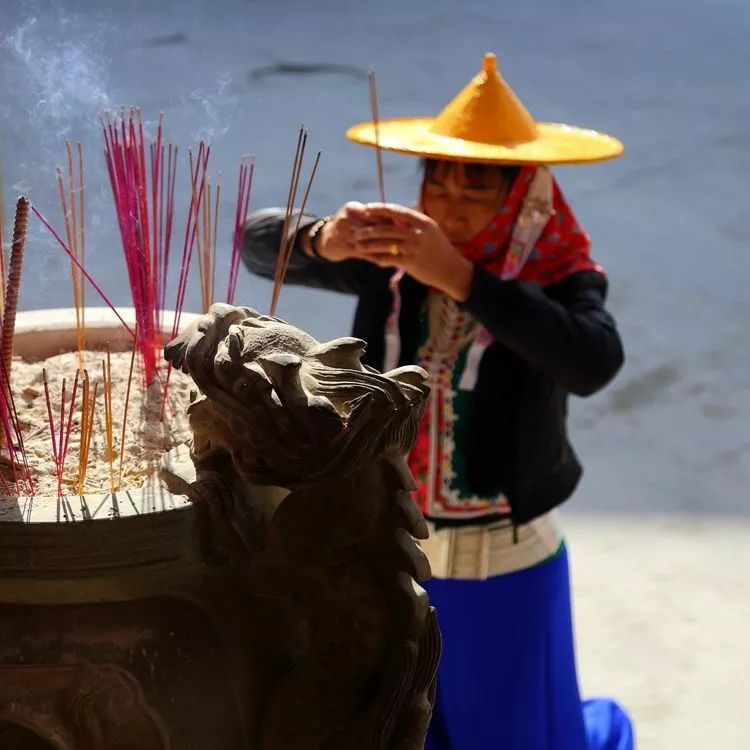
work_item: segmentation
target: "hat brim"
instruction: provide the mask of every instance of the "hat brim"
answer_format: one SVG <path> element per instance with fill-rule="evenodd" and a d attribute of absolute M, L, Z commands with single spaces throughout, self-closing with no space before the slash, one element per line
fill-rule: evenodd
<path fill-rule="evenodd" d="M 378 140 L 373 122 L 360 123 L 350 128 L 346 134 L 347 138 L 360 144 L 379 147 L 384 150 L 422 157 L 478 163 L 559 165 L 589 163 L 615 158 L 623 152 L 623 144 L 612 136 L 592 130 L 555 123 L 536 123 L 538 136 L 535 140 L 511 145 L 497 145 L 444 136 L 431 132 L 432 118 L 401 118 L 384 120 L 378 122 Z"/>

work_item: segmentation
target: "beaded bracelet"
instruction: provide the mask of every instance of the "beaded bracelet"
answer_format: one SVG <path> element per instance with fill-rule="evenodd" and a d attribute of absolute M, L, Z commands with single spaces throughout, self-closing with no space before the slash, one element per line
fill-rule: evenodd
<path fill-rule="evenodd" d="M 325 224 L 334 219 L 331 214 L 320 219 L 314 224 L 312 226 L 308 233 L 308 237 L 310 250 L 314 257 L 320 260 L 327 260 L 319 254 L 316 241 L 319 233 Z"/>

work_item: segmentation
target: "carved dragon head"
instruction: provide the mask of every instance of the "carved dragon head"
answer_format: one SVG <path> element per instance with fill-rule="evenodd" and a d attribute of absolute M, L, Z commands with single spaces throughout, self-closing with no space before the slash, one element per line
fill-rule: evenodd
<path fill-rule="evenodd" d="M 323 344 L 291 325 L 248 308 L 216 304 L 165 347 L 165 359 L 192 377 L 202 394 L 189 408 L 194 437 L 193 456 L 200 462 L 220 450 L 230 454 L 237 471 L 253 483 L 295 488 L 311 482 L 355 472 L 389 448 L 406 454 L 412 447 L 429 389 L 426 384 L 426 374 L 420 367 L 403 367 L 382 375 L 360 362 L 366 343 L 356 338 L 341 338 Z"/>

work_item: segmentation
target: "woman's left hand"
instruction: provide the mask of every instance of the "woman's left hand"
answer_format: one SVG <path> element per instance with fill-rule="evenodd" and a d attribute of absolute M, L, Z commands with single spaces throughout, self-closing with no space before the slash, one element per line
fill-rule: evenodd
<path fill-rule="evenodd" d="M 420 212 L 396 204 L 373 203 L 366 204 L 365 211 L 368 224 L 356 230 L 353 237 L 357 256 L 382 267 L 402 268 L 421 283 L 436 288 L 458 301 L 465 301 L 469 296 L 473 273 L 473 264 L 462 256 L 451 243 L 435 221 Z"/>

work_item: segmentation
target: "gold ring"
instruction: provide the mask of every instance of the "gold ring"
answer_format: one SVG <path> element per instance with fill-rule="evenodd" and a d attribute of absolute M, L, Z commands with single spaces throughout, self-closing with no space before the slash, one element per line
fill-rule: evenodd
<path fill-rule="evenodd" d="M 394 256 L 398 256 L 400 253 L 398 245 L 394 243 L 389 246 L 389 250 L 390 254 Z"/>

